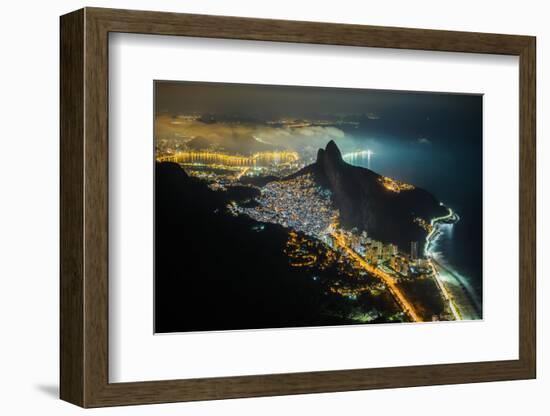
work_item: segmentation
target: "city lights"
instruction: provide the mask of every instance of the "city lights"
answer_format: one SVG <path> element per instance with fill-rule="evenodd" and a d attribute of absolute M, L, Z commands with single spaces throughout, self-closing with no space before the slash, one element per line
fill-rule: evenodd
<path fill-rule="evenodd" d="M 415 189 L 416 188 L 412 185 L 401 182 L 389 177 L 382 177 L 378 179 L 378 180 L 385 188 L 393 192 L 398 193 Z"/>
<path fill-rule="evenodd" d="M 334 267 L 349 280 L 332 282 L 327 289 L 332 294 L 354 300 L 365 294 L 389 293 L 408 321 L 416 322 L 434 319 L 462 319 L 461 306 L 449 285 L 442 279 L 437 265 L 431 253 L 431 248 L 439 232 L 439 224 L 457 222 L 459 217 L 449 208 L 446 215 L 432 219 L 417 217 L 412 220 L 427 233 L 421 256 L 418 250 L 422 248 L 418 241 L 411 241 L 409 246 L 401 250 L 396 244 L 373 239 L 365 230 L 348 229 L 340 225 L 340 212 L 335 208 L 331 198 L 331 192 L 318 184 L 313 174 L 291 175 L 306 165 L 299 152 L 283 150 L 257 152 L 249 154 L 240 154 L 213 147 L 203 150 L 171 147 L 174 142 L 163 142 L 164 146 L 157 149 L 157 162 L 176 162 L 190 174 L 206 182 L 212 191 L 223 192 L 230 190 L 235 186 L 256 188 L 260 193 L 250 202 L 229 201 L 226 206 L 227 212 L 235 217 L 243 215 L 263 225 L 252 227 L 256 232 L 264 231 L 264 224 L 275 224 L 289 230 L 288 237 L 284 251 L 290 267 L 295 269 L 324 271 Z M 446 306 L 446 310 L 439 316 L 424 316 L 412 300 L 403 283 L 413 284 L 423 279 L 433 279 Z M 385 176 L 381 176 L 376 179 L 386 190 L 398 194 L 416 189 L 413 185 Z M 368 149 L 343 154 L 343 159 L 353 164 L 360 158 L 366 161 L 369 168 L 373 152 Z M 310 122 L 289 119 L 278 122 L 288 128 L 300 128 L 310 126 Z M 273 176 L 267 183 L 256 185 L 253 179 L 262 177 Z M 361 317 L 365 322 L 375 318 L 377 313 L 373 312 Z M 255 141 L 264 145 L 269 144 L 258 136 L 252 136 Z M 370 275 L 374 281 L 363 278 Z"/>

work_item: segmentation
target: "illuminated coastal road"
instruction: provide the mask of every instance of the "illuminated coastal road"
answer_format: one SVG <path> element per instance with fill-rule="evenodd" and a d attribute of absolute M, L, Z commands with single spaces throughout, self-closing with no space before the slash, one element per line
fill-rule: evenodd
<path fill-rule="evenodd" d="M 446 289 L 448 294 L 459 314 L 461 320 L 476 320 L 481 318 L 480 308 L 473 300 L 468 293 L 466 289 L 454 272 L 448 269 L 433 258 L 431 262 L 437 272 L 438 279 Z"/>
<path fill-rule="evenodd" d="M 455 214 L 452 209 L 448 208 L 448 214 L 444 216 L 431 219 L 430 224 L 432 228 L 428 235 L 426 236 L 425 253 L 433 273 L 434 280 L 442 293 L 444 300 L 447 302 L 455 320 L 461 320 L 463 319 L 461 314 L 455 303 L 455 301 L 451 293 L 447 289 L 444 282 L 442 281 L 439 273 L 434 264 L 433 259 L 430 254 L 430 246 L 435 237 L 438 230 L 437 226 L 437 222 L 449 220 L 455 218 Z"/>
<path fill-rule="evenodd" d="M 448 220 L 455 219 L 455 223 L 459 219 L 457 214 L 450 208 L 447 207 L 448 211 L 447 215 L 440 217 L 432 218 L 430 222 L 431 230 L 426 237 L 426 242 L 424 251 L 426 256 L 428 256 L 430 252 L 430 246 L 435 237 L 438 230 L 436 226 L 439 222 Z"/>
<path fill-rule="evenodd" d="M 343 237 L 335 232 L 332 232 L 331 234 L 336 244 L 342 248 L 346 253 L 360 264 L 366 271 L 382 280 L 390 290 L 392 294 L 402 308 L 409 316 L 413 322 L 421 322 L 422 320 L 416 312 L 413 306 L 405 297 L 402 292 L 397 286 L 390 275 L 371 265 L 351 248 L 347 246 Z"/>
<path fill-rule="evenodd" d="M 438 223 L 444 221 L 453 220 L 458 221 L 459 217 L 452 209 L 448 208 L 448 214 L 444 216 L 431 219 L 431 224 L 432 228 L 426 238 L 425 250 L 424 254 L 428 260 L 433 273 L 434 278 L 455 319 L 460 320 L 479 319 L 479 314 L 466 293 L 463 285 L 457 277 L 451 271 L 446 269 L 436 261 L 431 251 L 431 245 L 438 236 Z"/>
<path fill-rule="evenodd" d="M 463 319 L 461 314 L 457 308 L 453 296 L 449 292 L 446 287 L 444 282 L 442 281 L 439 273 L 435 267 L 432 259 L 428 259 L 436 283 L 442 293 L 445 300 L 448 304 L 451 311 L 456 321 L 457 320 L 461 320 Z"/>
<path fill-rule="evenodd" d="M 203 163 L 209 165 L 222 165 L 234 167 L 256 166 L 264 164 L 267 165 L 274 163 L 279 164 L 294 162 L 298 161 L 300 158 L 297 152 L 291 151 L 268 151 L 255 153 L 251 155 L 237 155 L 205 150 L 206 151 L 181 151 L 171 154 L 158 155 L 156 159 L 159 162 L 194 163 L 192 162 Z"/>

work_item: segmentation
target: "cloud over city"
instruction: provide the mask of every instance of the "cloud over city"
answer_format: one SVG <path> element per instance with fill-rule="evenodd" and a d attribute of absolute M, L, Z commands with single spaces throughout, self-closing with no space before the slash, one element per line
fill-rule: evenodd
<path fill-rule="evenodd" d="M 341 129 L 332 126 L 304 125 L 293 126 L 281 125 L 268 125 L 264 123 L 239 123 L 222 121 L 206 122 L 199 119 L 176 117 L 169 115 L 157 115 L 155 122 L 155 138 L 163 140 L 179 140 L 186 142 L 198 138 L 214 144 L 236 148 L 249 145 L 254 141 L 259 145 L 270 146 L 275 148 L 302 151 L 315 151 L 319 148 L 325 146 L 328 141 L 333 140 L 343 145 L 349 140 Z"/>

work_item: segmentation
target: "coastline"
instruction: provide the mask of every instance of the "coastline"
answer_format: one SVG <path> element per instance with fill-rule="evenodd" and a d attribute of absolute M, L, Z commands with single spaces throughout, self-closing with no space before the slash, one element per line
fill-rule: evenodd
<path fill-rule="evenodd" d="M 448 303 L 453 314 L 457 320 L 477 320 L 482 318 L 482 309 L 480 304 L 476 299 L 470 286 L 463 281 L 460 275 L 449 267 L 436 260 L 431 250 L 431 245 L 436 241 L 440 234 L 439 223 L 450 223 L 454 224 L 461 219 L 451 208 L 447 207 L 449 213 L 445 216 L 431 219 L 431 223 L 432 229 L 426 237 L 426 242 L 424 252 L 429 261 L 432 268 L 435 280 L 442 293 L 443 297 Z"/>

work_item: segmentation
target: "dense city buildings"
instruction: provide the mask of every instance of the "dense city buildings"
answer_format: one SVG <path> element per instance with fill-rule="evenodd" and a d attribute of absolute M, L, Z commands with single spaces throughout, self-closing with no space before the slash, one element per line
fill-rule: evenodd
<path fill-rule="evenodd" d="M 325 235 L 329 234 L 329 226 L 338 218 L 338 212 L 331 207 L 330 192 L 319 187 L 315 183 L 310 174 L 296 178 L 271 182 L 261 188 L 261 194 L 257 199 L 254 207 L 238 207 L 237 211 L 260 222 L 266 222 L 275 223 L 318 239 L 322 240 Z"/>

